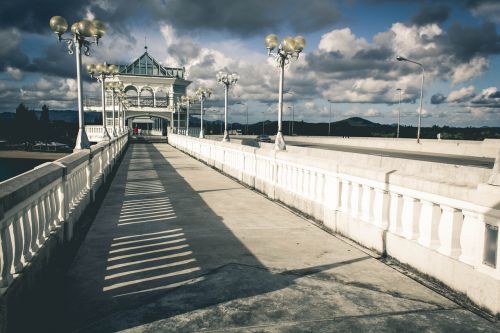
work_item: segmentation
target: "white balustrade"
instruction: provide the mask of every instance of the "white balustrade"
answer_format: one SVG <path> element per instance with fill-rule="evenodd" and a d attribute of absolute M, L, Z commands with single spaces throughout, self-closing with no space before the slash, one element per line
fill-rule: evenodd
<path fill-rule="evenodd" d="M 228 170 L 232 175 L 243 174 L 242 181 L 273 197 L 273 193 L 278 189 L 281 193 L 277 198 L 299 210 L 311 206 L 302 204 L 306 202 L 323 207 L 324 215 L 319 217 L 330 227 L 335 229 L 335 220 L 344 219 L 342 231 L 351 232 L 349 224 L 358 221 L 368 222 L 371 227 L 381 230 L 377 235 L 385 238 L 380 243 L 387 247 L 384 233 L 392 234 L 403 242 L 408 242 L 426 249 L 437 256 L 442 255 L 471 267 L 479 273 L 496 279 L 497 285 L 500 278 L 498 251 L 500 245 L 494 236 L 488 237 L 490 244 L 486 244 L 485 230 L 487 225 L 493 225 L 489 229 L 496 233 L 500 224 L 500 211 L 492 206 L 485 207 L 477 204 L 427 192 L 425 188 L 417 191 L 385 181 L 363 178 L 339 171 L 335 168 L 318 168 L 311 162 L 298 155 L 294 159 L 288 152 L 277 152 L 244 146 L 234 143 L 224 143 L 180 135 L 171 135 L 168 140 L 170 144 L 208 163 L 209 159 L 215 159 L 219 164 L 215 166 L 224 171 Z M 496 252 L 496 265 L 483 263 L 486 250 Z M 426 273 L 443 278 L 442 269 L 438 267 L 432 272 L 425 269 Z M 486 306 L 497 311 L 500 307 L 485 302 Z M 464 292 L 469 293 L 468 287 L 452 285 L 456 288 L 465 288 Z M 446 283 L 453 284 L 456 278 L 450 278 Z M 484 296 L 475 297 L 474 291 L 470 296 L 476 300 Z M 404 254 L 401 258 L 406 261 L 409 254 Z M 403 247 L 401 251 L 410 250 Z M 255 178 L 259 183 L 253 183 Z M 418 254 L 415 260 L 420 260 Z"/>
<path fill-rule="evenodd" d="M 72 225 L 91 201 L 83 199 L 92 191 L 97 191 L 100 185 L 96 180 L 104 172 L 108 172 L 105 168 L 115 161 L 124 151 L 129 136 L 125 134 L 118 138 L 92 146 L 90 150 L 78 151 L 55 162 L 44 164 L 28 172 L 0 183 L 0 287 L 7 287 L 30 263 L 38 252 L 44 248 L 52 236 L 64 230 L 65 241 L 71 240 L 71 233 L 63 229 L 72 230 Z M 103 160 L 102 156 L 109 156 Z"/>

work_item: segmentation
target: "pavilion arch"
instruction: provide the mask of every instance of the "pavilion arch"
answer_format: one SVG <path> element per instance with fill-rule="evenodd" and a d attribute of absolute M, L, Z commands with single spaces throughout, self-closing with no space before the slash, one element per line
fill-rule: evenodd
<path fill-rule="evenodd" d="M 156 89 L 155 94 L 155 102 L 156 107 L 167 107 L 169 104 L 169 96 L 166 88 L 165 88 L 159 87 L 161 88 Z"/>
<path fill-rule="evenodd" d="M 139 98 L 138 91 L 137 87 L 133 85 L 129 85 L 124 88 L 124 91 L 127 97 L 128 103 L 129 101 L 130 106 L 137 106 Z"/>
<path fill-rule="evenodd" d="M 149 86 L 145 86 L 141 88 L 139 96 L 139 102 L 141 107 L 153 107 L 155 106 L 154 99 L 155 98 L 153 89 Z"/>
<path fill-rule="evenodd" d="M 131 130 L 136 126 L 141 129 L 142 135 L 154 135 L 152 136 L 166 135 L 167 128 L 170 124 L 170 120 L 166 115 L 154 113 L 147 113 L 142 112 L 130 115 L 126 115 L 125 120 L 126 124 Z"/>

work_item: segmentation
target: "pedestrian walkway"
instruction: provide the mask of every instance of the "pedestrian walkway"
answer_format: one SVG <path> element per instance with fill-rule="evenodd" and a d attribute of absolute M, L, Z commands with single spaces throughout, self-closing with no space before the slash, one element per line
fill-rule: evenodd
<path fill-rule="evenodd" d="M 498 326 L 470 312 L 354 247 L 314 226 L 298 216 L 166 144 L 137 143 L 130 146 L 118 170 L 92 226 L 67 275 L 65 314 L 69 331 L 88 332 L 192 332 L 197 331 L 222 332 L 347 332 L 419 332 L 496 331 Z"/>

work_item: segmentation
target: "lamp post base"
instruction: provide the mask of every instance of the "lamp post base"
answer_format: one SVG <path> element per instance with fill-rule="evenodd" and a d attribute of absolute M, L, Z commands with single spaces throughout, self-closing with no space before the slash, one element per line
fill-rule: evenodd
<path fill-rule="evenodd" d="M 224 131 L 224 135 L 222 141 L 223 142 L 230 142 L 230 137 L 227 131 L 227 130 Z"/>
<path fill-rule="evenodd" d="M 204 138 L 204 130 L 200 130 L 199 134 L 199 138 Z"/>
<path fill-rule="evenodd" d="M 79 129 L 77 136 L 76 143 L 74 150 L 90 149 L 90 143 L 87 136 L 85 129 Z"/>
<path fill-rule="evenodd" d="M 275 143 L 275 150 L 285 150 L 286 148 L 286 146 L 284 138 L 281 131 L 279 131 L 276 136 Z"/>

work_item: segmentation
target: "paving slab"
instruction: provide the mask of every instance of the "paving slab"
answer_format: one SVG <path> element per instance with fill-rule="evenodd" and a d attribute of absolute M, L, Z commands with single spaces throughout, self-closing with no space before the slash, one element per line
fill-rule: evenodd
<path fill-rule="evenodd" d="M 467 310 L 379 261 L 363 251 L 321 230 L 299 216 L 166 144 L 137 143 L 130 145 L 96 217 L 67 275 L 66 282 L 65 318 L 67 331 L 90 332 L 306 332 L 386 331 L 433 332 L 499 332 L 499 326 Z"/>

